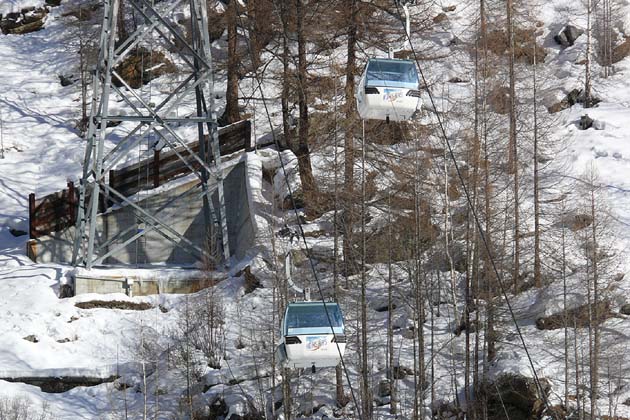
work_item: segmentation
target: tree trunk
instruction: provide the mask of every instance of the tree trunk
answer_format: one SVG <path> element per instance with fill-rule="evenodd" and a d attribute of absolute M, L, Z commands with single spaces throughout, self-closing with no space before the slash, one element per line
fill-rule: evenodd
<path fill-rule="evenodd" d="M 334 294 L 334 300 L 338 302 L 340 289 L 339 280 L 339 269 L 338 265 L 339 259 L 339 232 L 338 228 L 339 214 L 339 178 L 338 174 L 339 170 L 338 159 L 338 139 L 337 132 L 338 130 L 337 86 L 335 78 L 334 101 L 334 129 L 333 133 L 334 161 L 334 200 L 333 223 L 334 228 L 333 233 L 333 272 Z M 342 367 L 339 363 L 335 369 L 336 391 L 336 400 L 339 407 L 344 406 L 345 400 L 343 382 Z"/>
<path fill-rule="evenodd" d="M 538 125 L 537 102 L 536 53 L 536 39 L 534 39 L 534 54 L 533 77 L 533 113 L 534 121 L 533 134 L 534 138 L 533 151 L 533 161 L 534 183 L 533 187 L 534 191 L 534 281 L 535 287 L 542 288 L 541 267 L 540 242 L 541 237 L 540 224 L 540 205 L 539 182 L 538 153 Z"/>
<path fill-rule="evenodd" d="M 128 33 L 126 29 L 125 22 L 125 0 L 119 0 L 119 6 L 117 18 L 118 38 L 118 45 L 122 44 L 128 37 Z"/>
<path fill-rule="evenodd" d="M 357 0 L 345 0 L 349 10 L 348 17 L 348 28 L 346 76 L 345 95 L 345 114 L 346 124 L 344 136 L 344 148 L 345 152 L 344 163 L 344 192 L 345 196 L 344 215 L 344 236 L 343 249 L 345 270 L 346 276 L 355 271 L 355 260 L 352 245 L 353 241 L 354 209 L 354 134 L 356 121 L 355 100 L 354 96 L 355 86 L 354 74 L 356 63 L 356 56 L 358 7 Z"/>
<path fill-rule="evenodd" d="M 592 39 L 592 0 L 587 0 L 587 26 L 586 31 L 587 39 L 586 48 L 585 71 L 584 105 L 585 108 L 589 108 L 591 105 L 591 61 Z"/>
<path fill-rule="evenodd" d="M 283 32 L 282 42 L 283 42 L 282 56 L 283 73 L 281 102 L 283 122 L 283 128 L 284 142 L 286 146 L 291 147 L 293 141 L 292 138 L 292 130 L 289 118 L 289 79 L 290 75 L 289 70 L 289 65 L 290 55 L 288 34 L 289 30 L 288 26 L 289 12 L 287 8 L 287 2 L 284 0 L 278 0 L 280 9 L 281 21 Z"/>
<path fill-rule="evenodd" d="M 387 292 L 388 304 L 387 327 L 387 377 L 390 388 L 390 414 L 395 415 L 397 414 L 397 403 L 396 386 L 394 374 L 394 352 L 393 317 L 392 282 L 393 273 L 392 272 L 392 245 L 388 249 L 388 285 Z M 391 201 L 391 195 L 388 195 L 388 241 L 390 244 L 394 244 L 394 238 L 392 232 L 392 223 L 391 216 L 392 212 Z"/>
<path fill-rule="evenodd" d="M 514 232 L 513 236 L 514 248 L 512 279 L 515 294 L 518 293 L 519 284 L 520 262 L 520 237 L 519 188 L 518 153 L 516 119 L 515 73 L 514 66 L 514 34 L 513 27 L 514 23 L 513 14 L 513 4 L 512 0 L 507 0 L 506 4 L 507 10 L 507 23 L 509 46 L 509 89 L 510 93 L 509 128 L 509 169 L 513 176 L 514 220 Z"/>
<path fill-rule="evenodd" d="M 238 84 L 239 58 L 237 54 L 237 27 L 238 5 L 236 0 L 230 0 L 227 6 L 226 15 L 227 36 L 228 46 L 227 75 L 226 106 L 224 116 L 224 120 L 227 124 L 231 124 L 240 120 L 238 104 Z"/>
<path fill-rule="evenodd" d="M 592 326 L 593 332 L 593 343 L 590 378 L 591 376 L 591 405 L 590 409 L 591 413 L 591 420 L 597 419 L 597 401 L 599 394 L 599 373 L 600 331 L 599 324 L 600 320 L 599 307 L 599 283 L 598 260 L 598 252 L 596 206 L 595 189 L 593 177 L 590 180 L 590 206 L 592 221 L 592 254 L 591 258 L 593 281 L 593 312 L 594 325 Z"/>
<path fill-rule="evenodd" d="M 361 194 L 362 198 L 361 205 L 361 300 L 360 304 L 361 320 L 361 392 L 363 419 L 372 419 L 372 401 L 370 389 L 369 373 L 367 331 L 367 289 L 366 256 L 366 213 L 367 209 L 366 200 L 366 168 L 365 164 L 366 156 L 366 147 L 365 130 L 363 130 L 362 137 L 361 183 Z"/>
<path fill-rule="evenodd" d="M 304 9 L 303 0 L 296 0 L 297 26 L 298 50 L 298 95 L 299 117 L 298 142 L 297 147 L 293 150 L 297 158 L 305 205 L 307 213 L 313 214 L 316 198 L 317 189 L 313 176 L 308 142 L 309 128 L 309 120 L 306 89 L 307 84 L 306 41 L 304 35 Z"/>
<path fill-rule="evenodd" d="M 564 403 L 565 409 L 568 409 L 569 391 L 569 341 L 568 328 L 569 322 L 567 308 L 567 297 L 566 268 L 566 226 L 563 224 L 561 232 L 561 268 L 563 284 L 563 307 L 564 329 L 564 361 L 565 373 L 564 377 L 565 383 Z M 562 217 L 565 217 L 565 204 L 563 199 L 562 204 L 562 209 L 561 213 Z"/>

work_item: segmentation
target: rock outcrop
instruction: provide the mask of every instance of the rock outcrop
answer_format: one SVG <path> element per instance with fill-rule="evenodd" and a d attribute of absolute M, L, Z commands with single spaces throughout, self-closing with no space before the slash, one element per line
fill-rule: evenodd
<path fill-rule="evenodd" d="M 41 7 L 37 8 L 33 7 L 23 8 L 20 12 L 9 13 L 5 15 L 0 15 L 0 29 L 3 34 L 24 34 L 37 31 L 43 28 L 46 17 L 48 15 L 49 11 L 47 7 Z"/>
<path fill-rule="evenodd" d="M 583 305 L 567 310 L 566 317 L 563 311 L 546 317 L 541 317 L 536 320 L 536 327 L 541 330 L 552 330 L 564 328 L 566 318 L 566 326 L 580 328 L 588 327 L 590 319 L 593 318 L 594 323 L 599 324 L 616 315 L 611 310 L 609 302 L 605 301 L 601 301 L 597 305 L 593 304 L 589 305 Z M 597 318 L 595 318 L 594 312 L 597 311 Z"/>
<path fill-rule="evenodd" d="M 553 38 L 557 43 L 566 48 L 566 47 L 573 46 L 578 37 L 582 35 L 584 31 L 572 25 L 567 25 Z"/>

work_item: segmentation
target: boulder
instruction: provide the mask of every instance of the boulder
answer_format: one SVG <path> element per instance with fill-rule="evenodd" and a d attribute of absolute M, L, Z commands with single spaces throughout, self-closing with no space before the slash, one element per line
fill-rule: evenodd
<path fill-rule="evenodd" d="M 620 313 L 626 315 L 630 315 L 630 303 L 626 304 L 624 304 L 620 309 Z"/>
<path fill-rule="evenodd" d="M 58 76 L 61 86 L 64 87 L 72 85 L 74 83 L 73 76 L 71 75 L 66 75 L 60 74 Z"/>
<path fill-rule="evenodd" d="M 389 380 L 385 379 L 379 381 L 377 392 L 378 397 L 387 397 L 391 395 L 391 384 Z"/>
<path fill-rule="evenodd" d="M 565 317 L 564 311 L 559 312 L 546 317 L 541 317 L 536 320 L 536 327 L 540 330 L 553 330 L 565 327 L 565 318 L 568 327 L 572 327 L 581 328 L 588 327 L 590 318 L 596 309 L 598 317 L 592 321 L 598 324 L 602 323 L 615 315 L 611 310 L 610 305 L 608 301 L 601 301 L 596 305 L 591 303 L 590 309 L 588 304 L 579 306 L 568 310 Z"/>
<path fill-rule="evenodd" d="M 567 25 L 553 38 L 557 43 L 566 48 L 566 47 L 573 46 L 578 37 L 584 33 L 584 31 L 572 25 Z"/>
<path fill-rule="evenodd" d="M 19 229 L 14 228 L 10 228 L 9 231 L 14 237 L 18 237 L 27 235 L 28 234 L 26 231 Z"/>
<path fill-rule="evenodd" d="M 583 130 L 587 130 L 593 126 L 594 120 L 587 115 L 589 114 L 584 114 L 586 115 L 581 116 L 580 120 L 578 124 L 579 129 Z"/>
<path fill-rule="evenodd" d="M 251 271 L 251 267 L 248 266 L 243 270 L 243 274 L 245 282 L 245 294 L 251 293 L 255 290 L 263 287 L 260 281 Z"/>
<path fill-rule="evenodd" d="M 67 284 L 63 284 L 60 286 L 59 293 L 59 297 L 60 299 L 72 297 L 74 296 L 74 292 L 71 285 Z"/>
<path fill-rule="evenodd" d="M 574 45 L 574 44 L 578 37 L 582 35 L 584 31 L 572 25 L 567 25 L 564 30 L 563 32 L 566 38 L 570 45 Z"/>
<path fill-rule="evenodd" d="M 303 191 L 300 187 L 298 190 L 292 191 L 293 195 L 287 195 L 283 200 L 281 206 L 282 210 L 286 210 L 301 209 L 305 207 L 305 203 Z"/>
<path fill-rule="evenodd" d="M 487 396 L 488 419 L 492 420 L 508 418 L 512 420 L 540 418 L 544 408 L 544 400 L 534 380 L 520 375 L 506 374 L 499 377 L 493 382 L 484 385 L 483 391 Z M 548 381 L 543 378 L 540 383 L 543 392 L 548 395 L 551 389 Z"/>
<path fill-rule="evenodd" d="M 622 60 L 630 55 L 630 37 L 626 37 L 624 42 L 614 47 L 612 53 L 612 60 L 611 60 L 613 64 L 618 62 Z"/>
<path fill-rule="evenodd" d="M 582 90 L 577 88 L 570 91 L 561 101 L 554 104 L 548 107 L 548 113 L 555 113 L 569 108 L 578 103 L 584 104 L 585 100 L 585 96 Z M 590 105 L 591 107 L 596 105 L 602 101 L 598 98 L 591 95 L 590 100 Z"/>
<path fill-rule="evenodd" d="M 166 58 L 165 54 L 160 51 L 150 51 L 143 47 L 138 47 L 129 53 L 118 66 L 114 69 L 130 87 L 136 89 L 156 78 L 163 75 L 176 72 L 176 67 L 171 61 Z M 114 86 L 121 87 L 122 83 L 118 78 L 112 78 Z"/>
<path fill-rule="evenodd" d="M 10 13 L 0 17 L 0 30 L 5 34 L 24 34 L 37 31 L 42 29 L 47 15 L 49 11 L 47 7 L 43 7 L 37 8 L 32 7 L 22 9 L 20 12 Z"/>
<path fill-rule="evenodd" d="M 448 20 L 446 13 L 440 13 L 433 18 L 433 23 L 438 24 Z"/>

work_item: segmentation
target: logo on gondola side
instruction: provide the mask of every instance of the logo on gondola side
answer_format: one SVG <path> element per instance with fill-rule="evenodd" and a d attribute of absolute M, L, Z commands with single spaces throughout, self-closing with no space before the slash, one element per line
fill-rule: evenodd
<path fill-rule="evenodd" d="M 402 90 L 396 89 L 391 89 L 385 88 L 384 91 L 383 100 L 387 102 L 395 102 L 398 98 L 402 97 Z"/>
<path fill-rule="evenodd" d="M 327 350 L 327 345 L 328 344 L 326 336 L 307 336 L 306 339 L 305 350 L 309 351 Z"/>

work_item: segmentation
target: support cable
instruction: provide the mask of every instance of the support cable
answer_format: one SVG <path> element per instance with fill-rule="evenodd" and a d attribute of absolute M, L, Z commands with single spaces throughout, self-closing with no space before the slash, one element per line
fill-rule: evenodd
<path fill-rule="evenodd" d="M 346 364 L 338 343 L 336 339 L 337 335 L 334 331 L 332 319 L 324 298 L 323 292 L 311 254 L 302 225 L 297 208 L 292 189 L 290 185 L 286 168 L 282 155 L 279 142 L 274 130 L 273 124 L 266 100 L 265 94 L 262 88 L 262 82 L 258 74 L 257 69 L 252 68 L 253 75 L 257 82 L 266 116 L 271 132 L 272 137 L 277 153 L 291 202 L 298 226 L 299 232 L 305 248 L 313 275 L 317 285 L 318 292 L 322 300 L 327 319 L 335 340 L 335 344 L 339 355 L 341 364 L 350 390 L 352 399 L 357 411 L 359 419 L 364 419 L 352 385 Z M 252 65 L 255 61 L 249 37 L 246 42 Z M 242 27 L 245 28 L 243 24 L 241 16 L 237 14 L 237 17 Z"/>
<path fill-rule="evenodd" d="M 454 155 L 454 151 L 446 133 L 445 128 L 438 112 L 435 112 L 440 130 L 448 149 L 449 155 L 455 167 L 458 179 L 462 187 L 469 208 L 472 214 L 485 250 L 505 301 L 512 320 L 515 327 L 525 353 L 541 398 L 542 398 L 546 408 L 550 409 L 549 401 L 543 389 L 538 375 L 523 335 L 518 323 L 501 276 L 495 262 L 484 231 L 465 182 L 460 168 Z M 406 33 L 406 36 L 420 75 L 425 86 L 433 109 L 437 110 L 433 96 L 429 87 L 423 71 L 419 64 L 417 53 L 411 41 L 410 34 Z M 397 1 L 396 6 L 399 15 L 401 14 L 400 7 Z M 404 22 L 401 21 L 404 29 Z"/>

